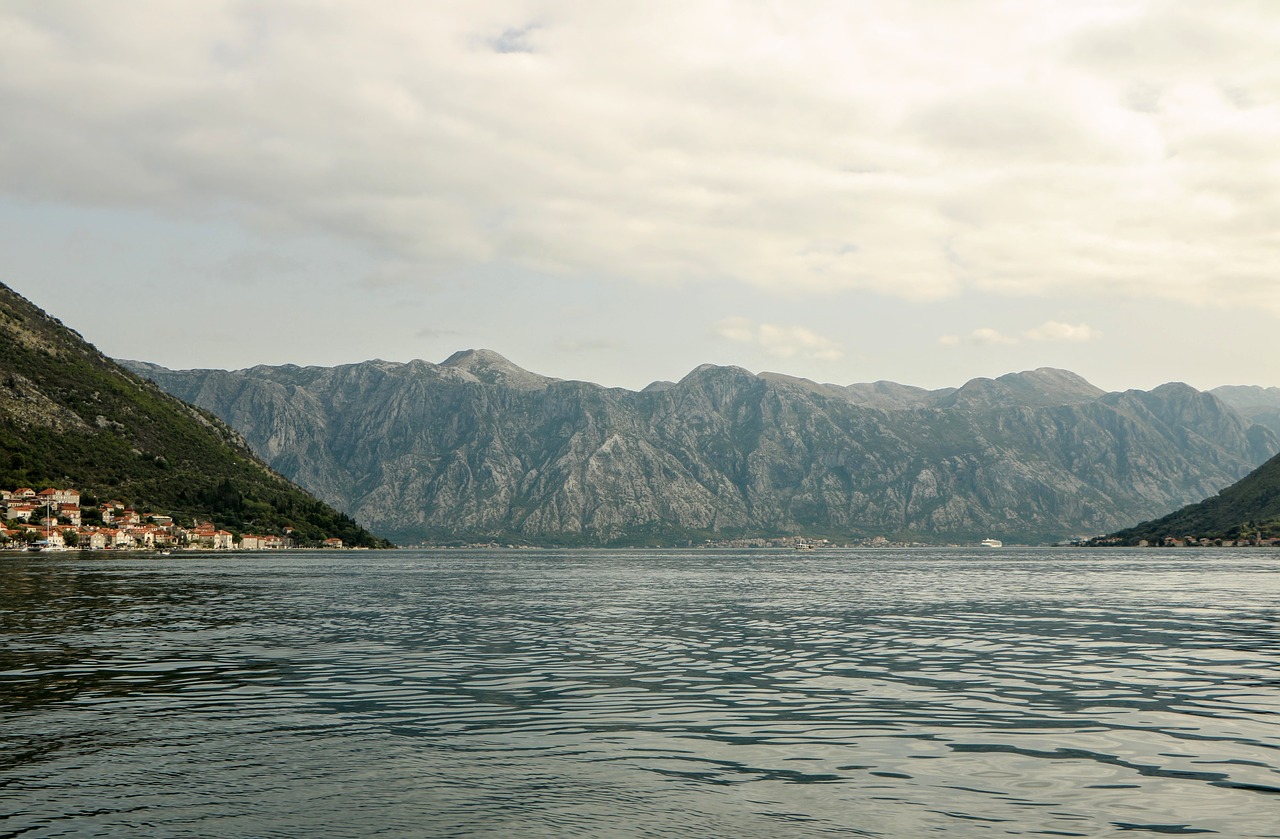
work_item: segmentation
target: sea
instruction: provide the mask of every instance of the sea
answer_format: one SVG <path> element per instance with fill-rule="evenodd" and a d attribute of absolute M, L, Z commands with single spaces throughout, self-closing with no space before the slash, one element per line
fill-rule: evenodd
<path fill-rule="evenodd" d="M 0 555 L 0 837 L 1058 837 L 1206 835 L 1280 838 L 1280 552 L 1269 549 L 1004 549 L 874 550 L 419 550 L 170 556 Z"/>

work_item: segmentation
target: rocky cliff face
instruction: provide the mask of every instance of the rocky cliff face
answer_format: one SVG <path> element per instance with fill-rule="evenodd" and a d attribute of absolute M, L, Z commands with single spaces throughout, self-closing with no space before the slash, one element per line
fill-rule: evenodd
<path fill-rule="evenodd" d="M 1242 477 L 1280 448 L 1275 434 L 1247 422 L 1214 397 L 1181 384 L 1108 395 L 1066 371 L 1041 370 L 970 382 L 961 388 L 929 391 L 888 383 L 840 386 L 707 364 L 676 383 L 656 383 L 640 393 L 537 376 L 488 351 L 458 353 L 442 364 L 370 362 L 331 368 L 259 367 L 241 371 L 175 371 L 129 362 L 168 391 L 225 418 L 277 470 L 397 541 L 500 539 L 506 541 L 610 543 L 696 539 L 728 535 L 805 533 L 845 539 L 880 535 L 946 541 L 997 535 L 1012 541 L 1050 541 L 1070 535 L 1106 532 L 1202 498 Z"/>

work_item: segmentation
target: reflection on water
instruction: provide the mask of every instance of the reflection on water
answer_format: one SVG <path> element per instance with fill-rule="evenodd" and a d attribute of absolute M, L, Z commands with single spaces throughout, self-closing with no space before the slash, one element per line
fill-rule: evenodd
<path fill-rule="evenodd" d="M 142 835 L 147 836 L 505 836 L 824 836 L 1216 834 L 1232 838 L 1280 835 L 1280 556 L 1264 551 L 1005 551 L 787 552 L 421 552 L 99 560 L 4 557 L 0 563 L 0 836 Z"/>

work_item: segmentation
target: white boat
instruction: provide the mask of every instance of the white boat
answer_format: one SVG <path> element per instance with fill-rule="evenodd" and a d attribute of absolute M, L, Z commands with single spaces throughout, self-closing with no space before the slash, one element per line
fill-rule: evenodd
<path fill-rule="evenodd" d="M 56 518 L 54 514 L 54 500 L 50 498 L 44 502 L 45 509 L 45 535 L 43 539 L 39 539 L 33 542 L 26 549 L 31 552 L 49 552 L 66 550 L 61 538 L 55 544 L 51 538 L 52 532 L 52 523 L 56 525 Z"/>
<path fill-rule="evenodd" d="M 1003 546 L 1002 541 L 994 538 L 988 538 L 981 541 L 981 546 L 991 548 L 998 548 Z"/>
<path fill-rule="evenodd" d="M 52 543 L 46 540 L 39 540 L 28 546 L 27 550 L 31 552 L 64 552 L 68 550 L 64 545 Z"/>

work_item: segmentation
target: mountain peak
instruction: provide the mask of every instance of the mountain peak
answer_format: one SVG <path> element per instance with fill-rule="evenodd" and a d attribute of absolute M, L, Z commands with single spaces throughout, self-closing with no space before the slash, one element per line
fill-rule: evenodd
<path fill-rule="evenodd" d="M 1064 392 L 1068 391 L 1094 398 L 1102 395 L 1106 392 L 1095 386 L 1076 373 L 1063 369 L 1047 367 L 1041 367 L 1033 370 L 1011 373 L 1001 376 L 996 380 L 1012 385 L 1037 388 L 1049 388 Z"/>
<path fill-rule="evenodd" d="M 1094 401 L 1106 393 L 1078 375 L 1069 371 L 1053 368 L 1043 367 L 1033 370 L 1006 374 L 994 379 L 982 377 L 970 380 L 949 397 L 946 403 L 953 406 L 994 407 L 1005 407 L 1016 405 L 1031 407 L 1048 407 L 1078 404 Z"/>
<path fill-rule="evenodd" d="M 541 389 L 558 380 L 533 373 L 520 367 L 493 350 L 485 349 L 470 349 L 455 352 L 438 366 L 456 371 L 467 379 L 487 384 L 502 385 L 519 389 Z"/>
<path fill-rule="evenodd" d="M 681 380 L 682 382 L 693 378 L 712 375 L 738 377 L 757 378 L 755 374 L 744 368 L 734 365 L 719 365 L 712 363 L 703 363 L 696 367 Z"/>
<path fill-rule="evenodd" d="M 927 407 L 953 394 L 957 388 L 946 388 L 932 391 L 917 387 L 884 380 L 869 383 L 856 383 L 845 386 L 833 386 L 839 390 L 853 403 L 883 410 L 895 410 Z"/>
<path fill-rule="evenodd" d="M 481 348 L 482 349 L 469 349 L 456 351 L 441 363 L 441 366 L 468 367 L 478 364 L 499 365 L 517 367 L 513 363 L 500 354 L 493 350 Z"/>

